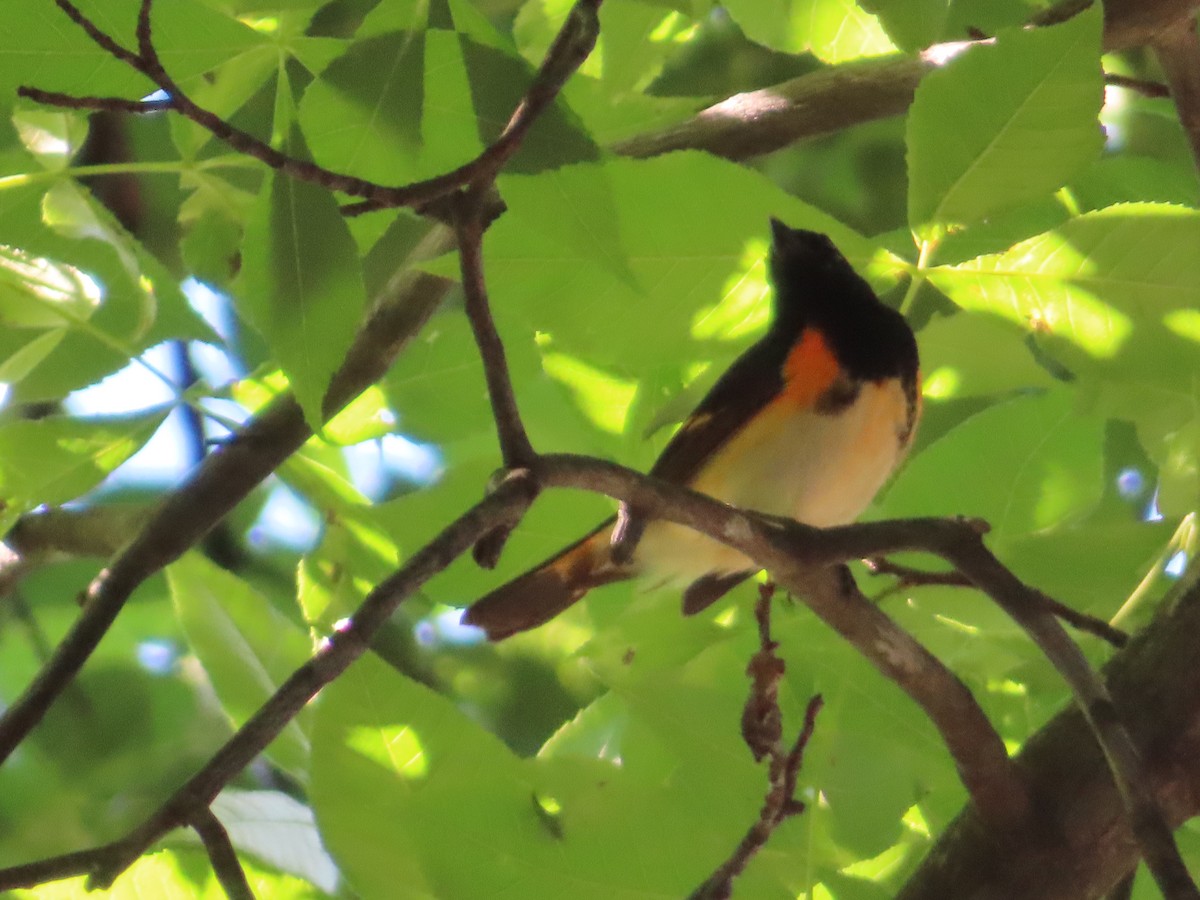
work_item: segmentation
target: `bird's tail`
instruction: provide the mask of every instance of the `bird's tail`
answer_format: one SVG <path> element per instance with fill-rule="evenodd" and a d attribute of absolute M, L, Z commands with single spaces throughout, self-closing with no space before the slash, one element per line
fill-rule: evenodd
<path fill-rule="evenodd" d="M 578 601 L 592 588 L 633 577 L 633 566 L 615 564 L 611 558 L 609 537 L 613 524 L 611 518 L 592 532 L 558 554 L 479 599 L 464 612 L 461 622 L 484 629 L 490 640 L 497 641 L 516 633 L 534 628 L 549 621 Z"/>

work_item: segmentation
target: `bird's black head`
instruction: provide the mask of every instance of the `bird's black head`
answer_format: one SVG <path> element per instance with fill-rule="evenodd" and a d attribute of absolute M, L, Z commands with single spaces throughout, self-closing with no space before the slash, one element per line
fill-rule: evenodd
<path fill-rule="evenodd" d="M 878 305 L 879 301 L 871 288 L 857 273 L 827 235 L 812 231 L 791 228 L 772 217 L 771 224 L 773 241 L 770 259 L 770 272 L 775 291 L 775 315 L 786 322 L 798 317 L 803 321 L 810 318 L 823 318 L 825 312 L 836 313 L 840 307 L 850 314 L 859 313 L 868 307 Z"/>
<path fill-rule="evenodd" d="M 816 232 L 791 228 L 772 217 L 771 224 L 773 240 L 769 267 L 775 295 L 772 331 L 788 342 L 808 324 L 818 325 L 833 344 L 840 359 L 862 374 L 874 376 L 881 370 L 890 370 L 898 366 L 897 357 L 903 357 L 905 367 L 911 364 L 915 369 L 916 347 L 911 331 L 901 315 L 881 302 L 868 283 L 857 273 L 827 235 Z"/>

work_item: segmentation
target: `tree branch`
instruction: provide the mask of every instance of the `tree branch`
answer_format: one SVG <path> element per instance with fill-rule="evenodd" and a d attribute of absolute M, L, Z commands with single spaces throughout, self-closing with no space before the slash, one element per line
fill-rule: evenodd
<path fill-rule="evenodd" d="M 136 587 L 196 543 L 254 488 L 312 435 L 293 396 L 289 394 L 276 401 L 205 462 L 185 485 L 170 495 L 133 541 L 89 586 L 85 611 L 23 694 L 0 717 L 0 762 L 4 761 L 37 723 L 90 656 Z M 442 279 L 424 275 L 404 275 L 392 280 L 361 330 L 323 400 L 326 419 L 384 374 L 396 356 L 429 317 L 449 285 Z M 533 123 L 596 43 L 599 0 L 578 0 L 534 81 L 500 138 L 475 161 L 447 175 L 402 190 L 412 193 L 405 203 L 429 200 L 474 180 L 485 186 L 518 148 Z M 354 186 L 336 178 L 331 182 L 318 167 L 291 159 L 234 128 L 190 100 L 164 70 L 152 41 L 151 0 L 141 1 L 137 27 L 138 54 L 117 45 L 68 0 L 55 1 L 98 45 L 147 76 L 170 95 L 173 107 L 237 147 L 288 174 L 354 194 Z M 521 433 L 507 449 L 514 461 L 533 456 L 519 419 L 498 336 L 491 323 L 489 343 L 500 355 L 485 357 L 494 404 L 500 403 Z M 425 259 L 449 248 L 444 231 L 437 229 L 418 251 Z M 473 327 L 486 329 L 491 322 L 485 295 L 476 297 Z M 476 205 L 482 224 L 483 200 Z M 477 313 L 481 301 L 486 323 Z"/>
<path fill-rule="evenodd" d="M 20 86 L 17 90 L 18 96 L 46 105 L 84 111 L 105 111 L 135 114 L 145 114 L 177 109 L 172 99 L 130 100 L 125 98 L 67 94 L 44 90 L 30 86 Z"/>
<path fill-rule="evenodd" d="M 947 827 L 898 896 L 902 900 L 938 900 L 945 898 L 1019 897 L 1028 900 L 1105 896 L 1134 869 L 1141 854 L 1103 755 L 1090 736 L 1090 729 L 1079 708 L 1067 708 L 1027 741 L 1017 761 L 1028 781 L 1040 819 L 1036 827 L 1017 828 L 998 833 L 985 828 L 969 806 Z M 1195 635 L 1200 632 L 1200 580 L 1116 654 L 1103 671 L 1121 718 L 1144 757 L 1151 784 L 1170 825 L 1177 826 L 1200 811 L 1200 667 L 1195 666 Z"/>
<path fill-rule="evenodd" d="M 773 152 L 797 141 L 905 113 L 922 78 L 939 65 L 953 45 L 939 45 L 914 58 L 894 56 L 826 68 L 764 89 L 734 95 L 705 109 L 686 121 L 618 142 L 612 149 L 618 153 L 640 159 L 682 149 L 701 149 L 729 159 L 738 160 Z M 1200 0 L 1108 0 L 1104 3 L 1105 21 L 1103 43 L 1107 53 L 1150 43 L 1158 33 L 1189 17 L 1200 4 Z"/>
<path fill-rule="evenodd" d="M 1178 865 L 1173 845 L 1140 772 L 1140 764 L 1102 686 L 1033 590 L 1017 581 L 961 523 L 932 520 L 852 526 L 823 532 L 753 516 L 605 463 L 573 457 L 545 457 L 533 461 L 529 478 L 513 478 L 467 513 L 373 592 L 346 631 L 337 633 L 158 813 L 120 842 L 87 853 L 60 856 L 55 864 L 92 872 L 99 858 L 99 881 L 110 880 L 167 830 L 187 822 L 282 729 L 304 702 L 363 652 L 384 608 L 391 609 L 428 577 L 489 530 L 513 524 L 541 485 L 598 489 L 659 517 L 688 524 L 741 550 L 780 576 L 781 583 L 832 608 L 860 594 L 837 570 L 821 569 L 845 560 L 905 549 L 923 549 L 945 557 L 1017 618 L 1064 674 L 1108 755 L 1143 850 L 1174 896 L 1196 896 Z M 0 761 L 8 755 L 77 672 L 137 584 L 185 551 L 310 435 L 295 401 L 285 396 L 259 416 L 161 507 L 139 536 L 90 587 L 88 608 L 27 692 L 0 719 Z M 779 89 L 734 98 L 709 110 L 710 129 L 680 125 L 664 143 L 646 135 L 643 149 L 622 147 L 629 155 L 648 155 L 681 146 L 705 146 L 727 157 L 765 152 L 803 136 L 902 111 L 929 64 L 922 60 L 893 60 L 823 73 L 825 89 L 812 91 L 818 81 L 799 79 L 794 98 Z M 439 178 L 402 188 L 386 188 L 289 158 L 195 105 L 166 74 L 151 44 L 150 0 L 143 0 L 138 25 L 139 53 L 132 53 L 105 35 L 67 0 L 55 2 L 103 48 L 152 79 L 171 95 L 171 105 L 235 147 L 289 174 L 386 205 L 420 205 L 497 170 L 497 155 L 514 152 L 520 137 Z M 433 298 L 415 299 L 404 313 L 391 304 L 376 313 L 408 320 L 414 331 L 399 328 L 371 336 L 366 327 L 326 396 L 325 409 L 332 413 L 374 379 L 434 308 L 444 285 L 431 278 Z M 1161 24 L 1195 8 L 1196 2 L 1111 0 L 1106 6 L 1106 45 L 1113 47 L 1155 15 Z M 27 878 L 38 865 L 0 871 L 0 886 L 29 884 L 10 880 L 18 870 Z M 900 675 L 910 670 L 909 647 L 884 643 L 884 651 L 901 651 Z M 983 767 L 1019 784 L 1006 760 Z M 808 124 L 798 123 L 797 111 L 807 103 L 822 104 L 811 108 Z M 830 127 L 831 116 L 846 115 L 859 102 L 864 110 Z M 874 621 L 864 630 L 876 636 L 885 625 Z M 522 121 L 520 107 L 504 134 Z M 354 356 L 362 344 L 373 350 Z"/>
<path fill-rule="evenodd" d="M 688 525 L 741 551 L 772 573 L 776 581 L 803 598 L 816 612 L 843 615 L 845 592 L 831 586 L 826 566 L 913 549 L 933 553 L 951 563 L 1012 617 L 1034 640 L 1069 685 L 1110 765 L 1143 854 L 1165 896 L 1172 898 L 1199 897 L 1150 788 L 1136 751 L 1100 679 L 1040 598 L 1044 595 L 1020 582 L 983 544 L 979 529 L 964 521 L 937 519 L 868 523 L 821 530 L 786 520 L 766 520 L 725 506 L 723 513 L 712 509 L 681 519 L 682 509 L 701 498 L 696 494 L 685 503 L 664 501 L 672 492 L 659 483 L 630 482 L 618 466 L 579 473 L 584 486 L 647 510 L 651 515 Z M 875 646 L 869 659 L 890 677 L 911 678 L 912 673 L 900 652 L 908 647 Z M 863 598 L 862 617 L 845 624 L 860 635 L 868 615 L 882 613 Z M 546 486 L 560 484 L 561 471 L 543 471 L 540 464 L 535 473 Z M 556 460 L 570 470 L 579 458 L 546 456 L 542 461 Z M 913 651 L 927 652 L 898 629 L 899 638 L 913 645 Z"/>
<path fill-rule="evenodd" d="M 778 645 L 770 636 L 770 604 L 774 588 L 768 584 L 761 589 L 756 609 L 761 646 L 752 659 L 747 671 L 753 683 L 743 718 L 743 734 L 757 761 L 768 757 L 768 790 L 758 818 L 751 826 L 730 856 L 689 896 L 689 900 L 725 900 L 732 895 L 733 883 L 781 824 L 804 811 L 806 805 L 796 798 L 796 788 L 805 750 L 815 728 L 816 717 L 824 704 L 820 694 L 812 696 L 807 703 L 803 727 L 789 750 L 782 745 L 782 713 L 778 705 L 777 686 L 785 671 L 785 664 L 775 653 Z"/>
<path fill-rule="evenodd" d="M 209 807 L 194 811 L 189 823 L 199 837 L 205 849 L 218 880 L 230 900 L 255 900 L 255 895 L 248 881 L 226 829 Z"/>
<path fill-rule="evenodd" d="M 897 580 L 893 586 L 874 598 L 875 603 L 896 591 L 911 587 L 928 586 L 971 587 L 975 585 L 960 571 L 928 571 L 897 564 L 886 558 L 880 557 L 863 560 L 873 575 L 894 575 Z M 1042 593 L 1041 600 L 1047 610 L 1080 631 L 1090 633 L 1119 648 L 1126 644 L 1129 635 L 1102 619 L 1082 613 Z"/>
<path fill-rule="evenodd" d="M 1198 170 L 1200 170 L 1200 36 L 1197 32 L 1197 22 L 1194 17 L 1181 19 L 1168 28 L 1162 30 L 1156 34 L 1151 44 L 1160 65 L 1166 76 L 1171 96 L 1177 111 Z"/>
<path fill-rule="evenodd" d="M 490 310 L 483 268 L 482 241 L 485 226 L 480 195 L 472 191 L 457 195 L 453 216 L 457 238 L 466 311 L 482 361 L 504 467 L 511 470 L 528 466 L 536 456 L 522 421 L 513 389 L 503 342 L 498 333 Z"/>
<path fill-rule="evenodd" d="M 453 173 L 461 176 L 456 185 L 469 185 L 482 196 L 498 173 L 520 147 L 536 119 L 554 102 L 564 85 L 591 53 L 599 36 L 600 26 L 597 12 L 603 0 L 576 0 L 555 39 L 551 44 L 535 77 L 501 134 L 476 160 Z M 342 211 L 350 216 L 397 204 L 382 203 L 370 198 L 366 202 L 345 206 Z"/>

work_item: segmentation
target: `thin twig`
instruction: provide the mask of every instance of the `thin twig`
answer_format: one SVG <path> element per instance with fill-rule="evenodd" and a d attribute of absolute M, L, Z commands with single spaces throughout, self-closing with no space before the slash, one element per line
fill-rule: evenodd
<path fill-rule="evenodd" d="M 863 560 L 870 572 L 875 575 L 892 575 L 898 579 L 893 586 L 875 597 L 875 603 L 897 591 L 924 586 L 975 587 L 970 579 L 958 571 L 928 571 L 895 563 L 885 557 Z M 1124 646 L 1128 640 L 1128 634 L 1102 619 L 1076 610 L 1042 593 L 1042 601 L 1047 611 L 1081 631 L 1093 634 L 1117 648 Z"/>
<path fill-rule="evenodd" d="M 175 109 L 175 103 L 170 99 L 130 100 L 123 98 L 73 95 L 44 90 L 29 86 L 20 86 L 17 90 L 18 96 L 46 105 L 79 110 L 121 112 L 135 114 L 145 114 Z"/>
<path fill-rule="evenodd" d="M 884 557 L 865 559 L 864 563 L 871 574 L 879 576 L 894 576 L 897 580 L 888 593 L 915 587 L 932 586 L 972 587 L 972 583 L 957 571 L 928 571 L 895 563 Z"/>
<path fill-rule="evenodd" d="M 786 669 L 784 662 L 775 652 L 779 645 L 771 637 L 770 614 L 774 585 L 768 583 L 760 586 L 755 609 L 755 616 L 759 634 L 759 648 L 749 662 L 746 672 L 751 681 L 751 690 L 743 710 L 741 725 L 742 735 L 756 762 L 779 754 L 782 735 L 782 714 L 778 702 L 778 688 Z"/>
<path fill-rule="evenodd" d="M 91 21 L 72 3 L 67 0 L 55 0 L 57 6 L 99 46 L 117 59 L 137 69 L 140 60 L 137 55 L 117 42 Z"/>
<path fill-rule="evenodd" d="M 600 30 L 598 13 L 602 0 L 576 0 L 545 56 L 533 81 L 498 138 L 470 165 L 455 171 L 462 176 L 457 183 L 463 185 L 470 184 L 482 194 L 489 183 L 519 149 L 532 125 L 546 108 L 553 103 L 564 85 L 594 49 Z M 342 210 L 345 215 L 355 215 L 379 209 L 386 205 L 372 199 L 361 203 L 346 205 Z"/>
<path fill-rule="evenodd" d="M 1106 85 L 1118 87 L 1133 91 L 1145 97 L 1154 99 L 1169 97 L 1170 91 L 1166 85 L 1152 80 L 1137 78 L 1116 73 L 1105 73 L 1104 78 Z"/>
<path fill-rule="evenodd" d="M 201 840 L 220 884 L 230 900 L 255 900 L 255 895 L 238 858 L 236 851 L 224 826 L 210 808 L 197 809 L 192 815 L 189 823 Z"/>
<path fill-rule="evenodd" d="M 750 861 L 765 845 L 777 828 L 790 818 L 802 813 L 806 807 L 795 795 L 800 770 L 802 766 L 804 752 L 815 728 L 816 718 L 824 703 L 820 694 L 812 696 L 807 704 L 804 724 L 793 745 L 785 754 L 777 743 L 769 765 L 769 787 L 758 819 L 748 830 L 728 859 L 720 865 L 708 879 L 689 895 L 689 900 L 727 900 L 732 894 L 733 882 L 744 870 Z"/>
<path fill-rule="evenodd" d="M 528 466 L 536 456 L 521 419 L 510 377 L 504 345 L 498 333 L 490 310 L 483 268 L 482 245 L 484 227 L 481 197 L 473 191 L 457 194 L 454 215 L 466 312 L 483 364 L 488 391 L 505 469 L 514 469 Z"/>
<path fill-rule="evenodd" d="M 512 471 L 529 465 L 537 457 L 522 421 L 511 380 L 504 346 L 491 315 L 483 266 L 482 239 L 490 219 L 489 198 L 497 173 L 519 148 L 538 117 L 553 102 L 566 82 L 590 54 L 599 35 L 598 10 L 601 0 L 577 0 L 547 53 L 538 72 L 498 139 L 480 159 L 486 161 L 471 181 L 469 187 L 450 196 L 450 217 L 457 235 L 466 311 L 483 365 L 487 387 L 505 469 Z M 496 566 L 510 532 L 502 527 L 484 536 L 473 548 L 474 561 L 487 569 Z"/>

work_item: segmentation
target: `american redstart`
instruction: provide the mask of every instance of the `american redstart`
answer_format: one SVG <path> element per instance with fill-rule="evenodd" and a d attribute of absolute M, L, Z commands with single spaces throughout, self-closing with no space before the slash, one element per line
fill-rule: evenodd
<path fill-rule="evenodd" d="M 769 272 L 774 289 L 773 320 L 766 334 L 731 365 L 671 439 L 649 474 L 688 487 L 730 504 L 823 527 L 850 523 L 865 509 L 905 455 L 920 411 L 918 350 L 913 333 L 901 314 L 882 303 L 825 234 L 790 228 L 773 218 Z M 617 562 L 612 551 L 613 518 L 571 546 L 475 602 L 464 614 L 462 622 L 482 628 L 493 641 L 548 622 L 597 586 L 638 576 L 682 586 L 685 615 L 705 609 L 757 569 L 743 554 L 678 524 L 649 521 L 631 559 Z"/>

